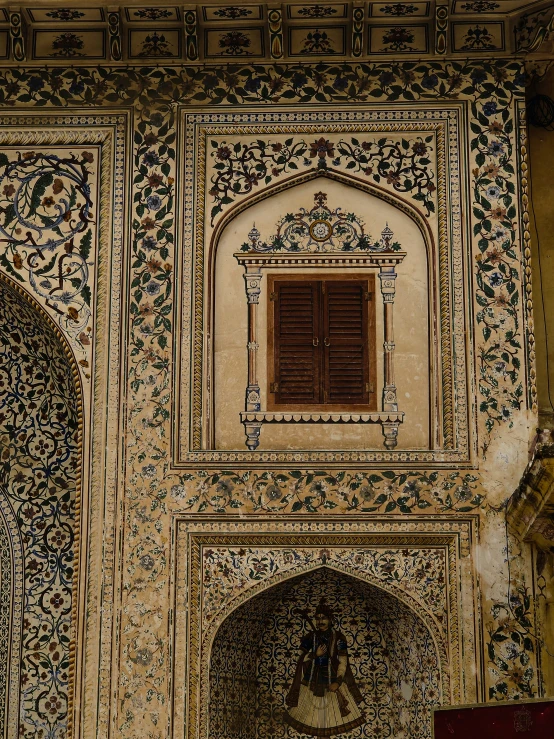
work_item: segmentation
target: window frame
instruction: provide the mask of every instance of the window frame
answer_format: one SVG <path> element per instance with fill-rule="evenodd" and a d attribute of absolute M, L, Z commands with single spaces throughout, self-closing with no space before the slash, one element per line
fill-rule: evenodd
<path fill-rule="evenodd" d="M 267 382 L 266 403 L 268 411 L 295 411 L 300 413 L 321 412 L 333 413 L 344 412 L 376 412 L 378 403 L 377 390 L 376 314 L 375 271 L 362 273 L 358 272 L 325 274 L 321 272 L 296 274 L 282 273 L 268 275 L 267 306 Z M 303 403 L 276 403 L 276 393 L 270 390 L 275 381 L 275 371 L 276 365 L 275 348 L 276 303 L 274 296 L 276 282 L 348 282 L 346 281 L 366 282 L 371 298 L 367 301 L 367 349 L 369 382 L 368 403 L 319 403 L 315 404 Z M 324 361 L 322 363 L 322 373 L 320 380 L 322 387 L 325 381 Z"/>

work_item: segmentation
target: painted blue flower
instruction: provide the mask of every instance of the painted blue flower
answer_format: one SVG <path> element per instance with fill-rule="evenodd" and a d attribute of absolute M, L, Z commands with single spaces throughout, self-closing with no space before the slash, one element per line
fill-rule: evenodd
<path fill-rule="evenodd" d="M 160 291 L 160 286 L 159 282 L 152 280 L 151 279 L 146 285 L 144 289 L 147 294 L 151 296 L 153 296 L 157 295 Z"/>
<path fill-rule="evenodd" d="M 486 116 L 490 116 L 495 114 L 497 111 L 497 103 L 494 101 L 488 101 L 483 107 L 483 112 Z"/>
<path fill-rule="evenodd" d="M 308 83 L 308 79 L 306 75 L 300 72 L 295 72 L 291 79 L 291 83 L 294 88 L 302 88 Z"/>
<path fill-rule="evenodd" d="M 497 141 L 492 141 L 488 148 L 489 153 L 493 156 L 499 156 L 504 153 L 504 149 L 503 144 Z"/>
<path fill-rule="evenodd" d="M 212 74 L 207 74 L 203 81 L 203 85 L 205 90 L 212 90 L 217 86 L 219 82 L 216 76 Z"/>
<path fill-rule="evenodd" d="M 253 93 L 257 93 L 260 88 L 262 84 L 262 80 L 259 78 L 249 78 L 244 85 L 244 89 L 248 92 Z"/>
<path fill-rule="evenodd" d="M 152 167 L 156 165 L 160 162 L 158 154 L 154 151 L 149 151 L 144 154 L 143 159 L 143 163 L 147 166 Z"/>
<path fill-rule="evenodd" d="M 148 251 L 155 249 L 157 245 L 157 243 L 156 239 L 152 236 L 147 236 L 142 239 L 142 240 L 141 244 L 142 248 Z"/>
<path fill-rule="evenodd" d="M 163 117 L 162 113 L 156 112 L 157 113 L 153 113 L 150 117 L 150 124 L 154 127 L 160 127 L 163 123 Z"/>
<path fill-rule="evenodd" d="M 85 83 L 81 80 L 73 80 L 69 88 L 69 92 L 74 95 L 77 95 L 83 92 L 85 88 Z"/>
<path fill-rule="evenodd" d="M 338 91 L 343 91 L 347 88 L 349 83 L 347 79 L 343 77 L 339 76 L 334 80 L 333 87 Z"/>
<path fill-rule="evenodd" d="M 486 80 L 487 76 L 486 72 L 482 69 L 475 69 L 471 75 L 471 79 L 474 85 L 480 84 Z"/>
<path fill-rule="evenodd" d="M 503 275 L 499 272 L 493 272 L 488 277 L 490 285 L 493 287 L 498 287 L 502 285 L 504 281 Z"/>
<path fill-rule="evenodd" d="M 384 87 L 391 85 L 395 81 L 396 77 L 395 77 L 394 73 L 385 71 L 381 73 L 379 78 L 380 84 Z"/>
<path fill-rule="evenodd" d="M 147 207 L 151 210 L 155 211 L 159 210 L 162 206 L 162 202 L 161 198 L 157 195 L 150 195 L 146 201 Z"/>
<path fill-rule="evenodd" d="M 505 228 L 501 226 L 498 226 L 492 229 L 491 235 L 494 240 L 501 241 L 503 242 L 509 238 L 509 231 Z"/>
<path fill-rule="evenodd" d="M 29 90 L 33 92 L 39 90 L 43 88 L 45 83 L 44 83 L 43 79 L 39 77 L 34 76 L 29 79 Z"/>
<path fill-rule="evenodd" d="M 437 86 L 439 82 L 438 77 L 435 73 L 430 75 L 426 75 L 422 78 L 421 82 L 421 86 L 429 90 L 433 89 Z"/>
<path fill-rule="evenodd" d="M 486 192 L 487 196 L 488 197 L 492 199 L 495 199 L 500 197 L 501 192 L 499 187 L 495 185 L 491 185 L 487 188 Z"/>

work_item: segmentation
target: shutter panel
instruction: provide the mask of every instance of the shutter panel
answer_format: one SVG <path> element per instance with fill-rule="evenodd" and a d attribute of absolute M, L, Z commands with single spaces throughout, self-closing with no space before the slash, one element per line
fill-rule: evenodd
<path fill-rule="evenodd" d="M 369 399 L 368 315 L 368 303 L 366 297 L 369 285 L 366 281 L 325 281 L 324 307 L 325 402 L 329 404 L 367 404 Z"/>
<path fill-rule="evenodd" d="M 276 394 L 276 403 L 299 405 L 321 403 L 320 380 L 320 368 L 319 315 L 320 311 L 319 282 L 315 281 L 298 282 L 294 281 L 274 283 L 277 295 L 275 310 L 275 377 L 278 387 Z"/>

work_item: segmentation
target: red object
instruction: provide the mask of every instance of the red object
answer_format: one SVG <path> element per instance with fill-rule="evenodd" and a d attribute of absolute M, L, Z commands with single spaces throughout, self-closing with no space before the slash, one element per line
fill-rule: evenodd
<path fill-rule="evenodd" d="M 469 707 L 438 708 L 433 711 L 433 739 L 526 739 L 554 739 L 554 700 L 537 700 L 526 702 L 512 702 L 476 705 Z"/>

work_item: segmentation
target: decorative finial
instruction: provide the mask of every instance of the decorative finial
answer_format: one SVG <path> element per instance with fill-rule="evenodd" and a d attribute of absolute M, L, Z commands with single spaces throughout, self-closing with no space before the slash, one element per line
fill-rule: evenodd
<path fill-rule="evenodd" d="M 253 249 L 255 249 L 260 239 L 260 233 L 256 228 L 255 223 L 254 221 L 253 226 L 253 227 L 249 233 L 248 238 L 251 243 Z"/>
<path fill-rule="evenodd" d="M 392 243 L 392 239 L 394 235 L 393 231 L 390 228 L 387 221 L 385 228 L 381 233 L 381 237 L 380 242 L 383 249 L 390 250 Z"/>

